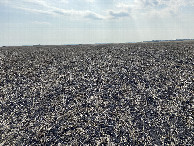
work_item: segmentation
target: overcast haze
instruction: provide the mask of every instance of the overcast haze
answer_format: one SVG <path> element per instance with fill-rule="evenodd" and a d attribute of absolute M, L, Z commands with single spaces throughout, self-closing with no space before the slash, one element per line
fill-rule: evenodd
<path fill-rule="evenodd" d="M 171 39 L 194 38 L 194 0 L 0 0 L 0 26 L 1 30 L 0 35 L 0 46 L 7 45 L 13 45 L 54 44 L 58 45 L 65 44 L 90 43 L 108 43 L 112 42 L 115 43 L 132 42 L 156 39 Z"/>

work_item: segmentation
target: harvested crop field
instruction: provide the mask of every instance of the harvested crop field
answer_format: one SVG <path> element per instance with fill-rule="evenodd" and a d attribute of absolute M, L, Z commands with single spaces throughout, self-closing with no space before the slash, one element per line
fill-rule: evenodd
<path fill-rule="evenodd" d="M 193 145 L 193 91 L 194 87 L 193 80 L 194 64 L 193 60 L 194 56 L 194 42 L 165 42 L 163 43 L 148 43 L 93 45 L 61 46 L 12 47 L 4 47 L 0 48 L 0 145 L 111 145 Z"/>

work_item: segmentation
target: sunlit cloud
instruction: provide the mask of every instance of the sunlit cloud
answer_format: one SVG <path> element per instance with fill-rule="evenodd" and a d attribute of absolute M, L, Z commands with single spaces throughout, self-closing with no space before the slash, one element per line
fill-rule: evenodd
<path fill-rule="evenodd" d="M 49 0 L 18 0 L 17 2 L 12 0 L 5 0 L 0 2 L 2 4 L 6 4 L 18 9 L 24 10 L 29 12 L 36 13 L 49 14 L 53 16 L 59 15 L 68 16 L 73 16 L 83 18 L 89 18 L 98 20 L 111 19 L 119 19 L 117 18 L 132 16 L 132 17 L 137 15 L 158 16 L 164 17 L 173 15 L 178 13 L 180 8 L 189 5 L 194 5 L 194 0 L 189 0 L 191 1 L 185 0 L 135 0 L 131 1 L 121 0 L 119 1 L 111 0 L 105 1 L 113 4 L 113 8 L 111 10 L 106 8 L 95 10 L 95 8 L 92 10 L 87 9 L 83 10 L 78 10 L 74 8 L 74 6 L 69 7 L 71 8 L 64 8 L 60 6 L 60 3 L 67 4 L 67 5 L 72 3 L 70 2 L 76 2 L 74 1 L 64 0 L 60 0 L 55 3 L 59 3 L 57 5 L 53 6 L 53 1 Z M 95 0 L 80 0 L 78 1 L 86 4 L 83 4 L 87 6 L 87 3 L 92 3 L 94 4 L 98 2 Z M 37 6 L 32 7 L 32 4 Z"/>
<path fill-rule="evenodd" d="M 141 15 L 145 16 L 146 15 L 150 17 L 151 16 L 159 16 L 164 17 L 171 16 L 177 14 L 178 14 L 179 10 L 183 7 L 192 5 L 194 2 L 194 0 L 189 1 L 187 0 L 135 0 L 132 2 L 119 2 L 117 3 L 117 7 L 125 10 L 129 10 L 130 9 L 132 14 Z"/>

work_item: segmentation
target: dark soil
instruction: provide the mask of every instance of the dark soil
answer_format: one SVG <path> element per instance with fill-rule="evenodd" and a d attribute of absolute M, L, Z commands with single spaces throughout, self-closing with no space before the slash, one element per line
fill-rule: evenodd
<path fill-rule="evenodd" d="M 167 42 L 165 43 L 148 43 L 126 44 L 90 45 L 66 46 L 48 46 L 26 47 L 4 47 L 0 48 L 0 145 L 193 145 L 193 94 L 194 84 L 193 80 L 194 64 L 193 60 L 194 56 L 194 42 Z"/>

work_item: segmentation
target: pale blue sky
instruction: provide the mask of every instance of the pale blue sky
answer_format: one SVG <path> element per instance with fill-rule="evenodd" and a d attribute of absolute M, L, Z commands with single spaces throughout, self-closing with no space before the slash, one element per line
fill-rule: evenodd
<path fill-rule="evenodd" d="M 158 39 L 194 38 L 194 0 L 0 0 L 0 46 L 7 45 L 14 45 L 53 44 L 59 45 L 61 44 L 94 43 L 118 43 L 140 41 Z"/>

